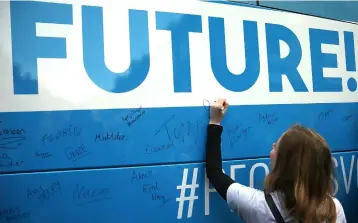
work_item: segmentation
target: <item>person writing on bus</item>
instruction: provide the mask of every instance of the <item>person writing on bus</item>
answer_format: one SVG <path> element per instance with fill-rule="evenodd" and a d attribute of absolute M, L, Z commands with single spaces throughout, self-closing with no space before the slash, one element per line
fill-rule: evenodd
<path fill-rule="evenodd" d="M 309 223 L 328 222 L 335 223 L 333 222 L 346 223 L 345 214 L 342 205 L 336 198 L 332 197 L 332 190 L 331 177 L 333 169 L 332 157 L 328 146 L 324 138 L 313 130 L 299 125 L 295 125 L 282 134 L 278 141 L 272 145 L 272 149 L 270 156 L 272 170 L 265 179 L 264 191 L 259 190 L 239 184 L 223 173 L 222 169 L 221 148 L 221 136 L 223 129 L 221 122 L 228 108 L 228 103 L 222 99 L 218 99 L 210 109 L 210 120 L 207 130 L 206 153 L 206 165 L 207 177 L 212 185 L 233 211 L 237 212 L 245 222 L 262 223 L 276 222 L 280 223 L 287 222 L 300 222 Z"/>

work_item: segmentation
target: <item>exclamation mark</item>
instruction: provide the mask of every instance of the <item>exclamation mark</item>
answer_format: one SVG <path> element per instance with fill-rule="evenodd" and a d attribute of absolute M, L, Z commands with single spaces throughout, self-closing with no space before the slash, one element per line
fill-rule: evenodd
<path fill-rule="evenodd" d="M 346 71 L 350 71 L 355 72 L 356 70 L 356 64 L 355 51 L 354 40 L 354 36 L 353 32 L 351 32 L 345 31 L 344 34 L 345 49 L 346 67 Z M 347 84 L 348 88 L 351 92 L 356 91 L 357 87 L 357 82 L 355 78 L 351 77 L 350 79 L 349 77 Z"/>

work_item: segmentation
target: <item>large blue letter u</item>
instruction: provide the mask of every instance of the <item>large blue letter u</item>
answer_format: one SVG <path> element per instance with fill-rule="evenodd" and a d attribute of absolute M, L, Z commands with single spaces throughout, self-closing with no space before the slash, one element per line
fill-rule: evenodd
<path fill-rule="evenodd" d="M 101 7 L 89 6 L 82 6 L 82 20 L 83 42 L 83 55 L 84 65 L 88 75 L 93 82 L 99 87 L 104 90 L 115 93 L 122 93 L 130 91 L 138 87 L 145 79 L 149 71 L 150 65 L 149 41 L 148 22 L 148 18 L 147 11 L 137 10 L 129 10 L 129 28 L 131 63 L 129 68 L 125 72 L 117 73 L 110 71 L 105 64 L 104 55 L 103 11 Z"/>
<path fill-rule="evenodd" d="M 222 86 L 231 91 L 238 92 L 246 91 L 253 86 L 256 82 L 259 76 L 260 72 L 260 62 L 259 53 L 258 36 L 257 23 L 253 21 L 243 21 L 244 31 L 245 55 L 246 67 L 245 71 L 239 75 L 235 75 L 228 70 L 226 59 L 226 52 L 224 18 L 209 17 L 209 31 L 210 43 L 211 65 L 213 73 L 217 80 Z"/>

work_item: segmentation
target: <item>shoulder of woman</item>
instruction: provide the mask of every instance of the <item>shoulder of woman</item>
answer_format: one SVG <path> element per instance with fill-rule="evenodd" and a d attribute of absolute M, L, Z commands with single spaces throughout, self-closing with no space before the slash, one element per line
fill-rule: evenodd
<path fill-rule="evenodd" d="M 333 197 L 332 198 L 337 208 L 340 207 L 338 208 L 343 208 L 340 202 L 337 198 Z"/>
<path fill-rule="evenodd" d="M 336 209 L 337 217 L 341 215 L 345 216 L 344 215 L 344 212 L 343 207 L 339 200 L 337 198 L 333 197 L 332 198 L 335 204 Z"/>

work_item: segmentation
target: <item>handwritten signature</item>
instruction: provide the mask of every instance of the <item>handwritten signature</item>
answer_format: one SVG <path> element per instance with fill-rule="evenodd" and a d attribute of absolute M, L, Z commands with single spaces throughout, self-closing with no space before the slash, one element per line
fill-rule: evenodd
<path fill-rule="evenodd" d="M 23 160 L 19 160 L 15 161 L 7 154 L 4 154 L 0 155 L 0 168 L 7 168 L 14 167 L 18 167 L 22 166 L 24 162 Z"/>
<path fill-rule="evenodd" d="M 330 116 L 331 114 L 332 116 L 333 110 L 331 109 L 326 110 L 328 111 L 323 111 L 319 113 L 318 118 L 320 119 L 327 120 Z"/>
<path fill-rule="evenodd" d="M 194 141 L 196 145 L 197 141 L 197 137 L 199 132 L 200 125 L 200 121 L 198 120 L 194 122 L 189 120 L 183 121 L 176 125 L 170 123 L 175 117 L 175 115 L 173 115 L 163 123 L 158 129 L 155 134 L 156 137 L 160 132 L 164 132 L 169 140 L 174 140 L 178 141 L 179 140 L 183 143 L 184 143 L 186 139 L 194 137 Z M 193 128 L 194 126 L 195 130 L 193 132 Z"/>
<path fill-rule="evenodd" d="M 50 157 L 53 155 L 51 153 L 47 152 L 36 151 L 35 153 L 35 157 L 39 157 L 43 159 L 45 159 Z"/>
<path fill-rule="evenodd" d="M 85 157 L 86 156 L 87 156 L 92 153 L 91 152 L 87 150 L 84 144 L 81 144 L 81 145 L 77 147 L 73 147 L 69 146 L 66 148 L 65 152 L 67 159 L 72 160 L 70 161 L 74 162 Z"/>
<path fill-rule="evenodd" d="M 77 205 L 81 206 L 86 204 L 103 200 L 110 199 L 111 197 L 111 188 L 109 187 L 103 187 L 89 188 L 85 186 L 81 186 L 77 184 L 74 190 L 73 195 L 73 202 Z"/>
<path fill-rule="evenodd" d="M 53 182 L 47 185 L 48 186 L 41 185 L 37 187 L 33 188 L 28 188 L 27 191 L 27 198 L 30 200 L 34 199 L 32 198 L 36 198 L 41 202 L 39 203 L 44 203 L 45 201 L 49 201 L 50 199 L 56 195 L 62 195 L 62 191 L 60 182 L 57 180 Z"/>
<path fill-rule="evenodd" d="M 31 213 L 31 211 L 22 211 L 20 208 L 16 207 L 17 208 L 12 208 L 0 209 L 0 219 L 4 219 L 3 218 L 8 222 L 16 221 L 22 219 L 28 219 Z"/>
<path fill-rule="evenodd" d="M 148 145 L 146 145 L 146 149 L 145 150 L 146 154 L 150 154 L 155 153 L 162 151 L 165 151 L 173 147 L 174 145 L 173 141 L 169 142 L 169 143 L 158 146 Z"/>
<path fill-rule="evenodd" d="M 121 134 L 118 132 L 113 132 L 111 133 L 107 132 L 107 133 L 103 135 L 99 134 L 96 134 L 94 142 L 101 141 L 120 141 L 127 140 L 126 136 L 122 134 Z"/>
<path fill-rule="evenodd" d="M 234 125 L 236 126 L 232 128 L 227 131 L 228 136 L 230 140 L 230 145 L 232 146 L 237 143 L 240 139 L 245 138 L 249 135 L 250 131 L 252 128 L 252 126 L 242 126 L 241 124 Z"/>
<path fill-rule="evenodd" d="M 259 113 L 259 121 L 266 123 L 270 125 L 271 124 L 275 124 L 273 123 L 277 122 L 278 118 L 275 113 L 268 113 L 264 112 L 266 113 Z"/>
<path fill-rule="evenodd" d="M 145 193 L 150 193 L 152 201 L 159 201 L 160 203 L 159 207 L 162 208 L 170 199 L 169 200 L 165 194 L 164 196 L 161 192 L 160 193 L 161 189 L 159 186 L 158 182 L 153 183 L 155 184 L 143 184 L 142 188 L 142 192 Z"/>
<path fill-rule="evenodd" d="M 5 149 L 16 149 L 20 146 L 22 145 L 22 141 L 26 140 L 26 137 L 16 137 L 12 136 L 14 137 L 10 137 L 2 138 L 0 140 L 0 148 Z"/>
<path fill-rule="evenodd" d="M 76 126 L 74 127 L 73 128 L 71 124 L 70 126 L 56 131 L 54 132 L 43 135 L 42 140 L 43 145 L 46 147 L 48 143 L 51 143 L 62 138 L 69 137 L 78 137 L 80 136 L 82 132 L 82 128 Z"/>
<path fill-rule="evenodd" d="M 22 141 L 26 140 L 26 137 L 22 135 L 25 134 L 25 130 L 21 128 L 22 129 L 3 128 L 4 129 L 0 129 L 0 137 L 4 136 L 4 138 L 0 138 L 0 148 L 3 149 L 16 149 L 20 146 L 22 145 Z M 4 121 L 0 121 L 0 124 L 4 123 L 2 122 Z"/>
<path fill-rule="evenodd" d="M 135 180 L 134 179 L 138 181 L 143 180 L 147 178 L 150 178 L 152 175 L 152 171 L 147 171 L 143 173 L 144 172 L 136 172 L 136 170 L 134 170 L 132 176 L 131 181 Z"/>
<path fill-rule="evenodd" d="M 126 122 L 129 127 L 130 127 L 142 117 L 146 112 L 142 107 L 141 105 L 139 108 L 135 109 L 130 111 L 130 113 L 123 117 L 122 118 L 123 121 Z"/>

